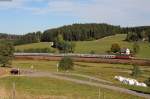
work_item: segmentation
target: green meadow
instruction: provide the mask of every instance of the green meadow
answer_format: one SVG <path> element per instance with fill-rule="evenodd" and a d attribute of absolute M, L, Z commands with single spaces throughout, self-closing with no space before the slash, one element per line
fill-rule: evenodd
<path fill-rule="evenodd" d="M 16 51 L 18 49 L 19 50 L 30 49 L 34 48 L 32 49 L 41 48 L 51 48 L 50 44 L 52 43 L 49 42 L 39 42 L 41 43 L 37 43 L 27 44 L 15 46 Z"/>
<path fill-rule="evenodd" d="M 12 94 L 13 88 L 13 83 L 15 83 L 16 97 L 16 99 L 20 99 L 20 98 L 24 99 L 28 99 L 33 98 L 31 99 L 36 99 L 40 97 L 50 98 L 55 99 L 99 99 L 99 89 L 100 91 L 100 95 L 101 99 L 129 99 L 141 99 L 143 98 L 127 94 L 121 93 L 117 91 L 114 91 L 102 88 L 80 84 L 75 83 L 68 81 L 51 78 L 45 77 L 34 77 L 14 76 L 7 76 L 9 77 L 4 77 L 0 78 L 0 82 L 1 90 L 4 96 L 6 92 L 7 94 L 7 98 L 10 99 Z M 132 66 L 130 65 L 117 64 L 87 63 L 79 62 L 75 62 L 74 70 L 68 72 L 70 73 L 74 73 L 92 76 L 95 77 L 109 81 L 113 83 L 112 85 L 115 86 L 122 87 L 134 90 L 142 91 L 145 92 L 150 93 L 150 89 L 149 88 L 137 87 L 129 86 L 121 84 L 120 82 L 114 79 L 114 76 L 119 75 L 121 76 L 133 78 L 130 74 L 131 74 L 131 72 Z M 57 71 L 56 64 L 59 62 L 55 61 L 50 61 L 22 60 L 14 60 L 12 64 L 13 67 L 18 68 L 27 69 L 31 69 L 31 66 L 35 66 L 32 70 L 36 71 L 55 72 Z M 149 77 L 150 73 L 150 69 L 149 66 L 139 66 L 142 71 L 142 75 L 135 79 L 142 82 Z M 85 80 L 85 78 L 78 77 L 72 76 L 67 76 L 70 78 Z M 0 91 L 0 96 L 1 96 L 1 92 Z M 96 81 L 91 81 L 94 82 Z"/>
<path fill-rule="evenodd" d="M 103 79 L 114 82 L 116 82 L 113 78 L 115 77 L 113 76 L 119 75 L 127 77 L 134 78 L 130 75 L 131 73 L 131 71 L 133 67 L 132 65 L 116 64 L 97 63 L 89 63 L 79 62 L 75 62 L 74 70 L 73 70 L 69 72 L 83 74 L 92 76 Z M 14 60 L 12 64 L 13 67 L 18 68 L 27 69 L 31 69 L 32 65 L 34 67 L 33 70 L 43 71 L 50 72 L 57 72 L 57 66 L 58 62 L 56 61 L 46 61 L 30 60 Z M 150 74 L 150 70 L 149 66 L 140 66 L 140 68 L 142 71 L 142 75 L 139 77 L 135 79 L 138 79 L 139 81 L 143 81 L 148 78 Z"/>
<path fill-rule="evenodd" d="M 142 98 L 135 96 L 126 94 L 122 94 L 122 93 L 105 89 L 79 84 L 74 83 L 66 81 L 54 79 L 48 78 L 41 78 L 23 77 L 6 77 L 4 78 L 0 78 L 0 85 L 4 87 L 2 91 L 4 92 L 2 93 L 7 93 L 7 97 L 6 95 L 5 99 L 12 99 L 12 86 L 14 82 L 15 84 L 15 91 L 16 89 L 15 99 L 53 99 L 100 99 L 98 98 L 105 99 L 127 99 L 125 98 L 134 99 L 142 99 Z M 1 98 L 2 96 L 2 95 L 0 96 Z M 5 91 L 4 89 L 5 88 Z"/>
<path fill-rule="evenodd" d="M 23 77 L 25 76 L 17 77 L 12 76 L 8 77 L 0 78 L 0 86 L 4 86 L 0 89 L 4 89 L 2 91 L 10 94 L 11 96 L 12 83 L 15 82 L 16 84 L 17 97 L 20 98 L 27 99 L 32 97 L 34 99 L 41 97 L 56 99 L 99 99 L 99 89 L 101 90 L 100 93 L 100 99 L 141 99 L 143 98 L 139 97 L 122 93 L 102 88 L 97 88 L 97 87 L 79 84 L 67 81 L 55 79 L 44 77 L 38 77 L 34 78 L 30 77 Z M 113 83 L 112 85 L 138 91 L 147 92 L 145 93 L 150 93 L 150 88 L 138 87 L 131 86 L 122 84 L 118 81 L 113 78 L 116 76 L 122 76 L 136 79 L 141 82 L 144 82 L 149 76 L 150 78 L 150 70 L 149 66 L 139 66 L 142 72 L 142 73 L 139 77 L 135 78 L 131 76 L 131 74 L 133 67 L 132 65 L 118 64 L 95 63 L 94 63 L 75 62 L 74 70 L 68 72 L 71 73 L 80 74 L 92 76 L 97 78 L 102 79 L 109 81 Z M 98 54 L 106 54 L 106 51 L 110 50 L 110 48 L 113 43 L 117 43 L 123 48 L 128 48 L 132 49 L 133 43 L 124 41 L 124 40 L 126 36 L 125 34 L 116 34 L 118 35 L 110 36 L 98 40 L 90 41 L 77 41 L 76 44 L 75 53 L 89 53 L 93 51 Z M 58 61 L 47 61 L 29 60 L 13 60 L 12 65 L 15 68 L 27 69 L 31 69 L 35 71 L 51 72 L 55 72 L 57 71 L 57 67 Z M 21 50 L 35 48 L 49 48 L 55 50 L 57 50 L 50 47 L 50 43 L 48 42 L 42 42 L 38 43 L 28 44 L 17 46 L 14 48 Z M 141 58 L 150 58 L 150 44 L 147 42 L 139 42 L 140 48 L 140 50 L 136 57 Z M 87 78 L 85 78 L 77 76 L 69 76 L 71 75 L 65 77 L 67 77 L 83 80 L 87 80 Z M 66 75 L 61 75 L 64 76 Z M 1 91 L 0 94 L 1 96 Z"/>
<path fill-rule="evenodd" d="M 149 66 L 140 66 L 141 71 L 142 69 L 142 73 L 139 77 L 135 78 L 131 76 L 131 72 L 133 67 L 132 66 L 132 65 L 117 64 L 113 64 L 95 63 L 91 63 L 75 62 L 74 70 L 70 71 L 69 72 L 69 73 L 73 73 L 87 75 L 95 77 L 106 80 L 114 83 L 113 84 L 114 86 L 118 86 L 123 87 L 130 89 L 134 89 L 150 93 L 150 88 L 137 87 L 127 86 L 124 85 L 114 79 L 115 76 L 122 76 L 136 79 L 141 82 L 143 82 L 148 78 L 150 74 L 150 70 Z M 57 68 L 56 66 L 58 62 L 56 61 L 31 61 L 19 60 L 17 61 L 13 61 L 13 66 L 16 68 L 31 69 L 31 66 L 34 66 L 33 70 L 49 72 L 57 72 Z M 80 79 L 87 80 L 87 79 L 80 77 L 70 76 L 68 77 Z"/>
<path fill-rule="evenodd" d="M 95 53 L 102 54 L 107 52 L 105 51 L 109 51 L 111 46 L 113 43 L 117 43 L 119 44 L 121 48 L 128 48 L 132 49 L 133 43 L 124 41 L 126 36 L 126 34 L 116 34 L 118 35 L 110 36 L 97 40 L 93 41 L 82 41 L 76 42 L 76 52 L 79 53 L 91 53 L 89 52 L 94 51 Z M 137 53 L 137 57 L 142 58 L 150 58 L 150 43 L 146 42 L 139 42 L 140 50 L 138 54 Z"/>
<path fill-rule="evenodd" d="M 77 41 L 76 44 L 75 53 L 91 53 L 89 52 L 93 51 L 98 54 L 106 54 L 106 52 L 110 50 L 111 45 L 114 43 L 118 43 L 121 47 L 122 48 L 128 48 L 132 49 L 133 43 L 124 41 L 126 36 L 126 34 L 116 34 L 118 35 L 110 36 L 97 40 L 91 41 Z M 42 42 L 38 43 L 28 44 L 17 46 L 14 48 L 21 50 L 35 48 L 49 48 L 55 50 L 57 50 L 52 48 L 51 47 L 49 42 Z M 150 43 L 146 42 L 139 42 L 140 47 L 140 51 L 139 52 L 136 56 L 136 57 L 141 58 L 150 58 Z"/>

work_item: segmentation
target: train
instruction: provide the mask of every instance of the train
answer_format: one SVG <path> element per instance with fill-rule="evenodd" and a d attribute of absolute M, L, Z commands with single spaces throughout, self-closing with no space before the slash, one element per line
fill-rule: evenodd
<path fill-rule="evenodd" d="M 64 57 L 65 56 L 74 57 L 89 58 L 96 58 L 111 59 L 131 59 L 134 57 L 132 55 L 122 54 L 108 54 L 106 55 L 102 54 L 104 55 L 100 54 L 78 54 L 72 53 L 60 54 L 46 53 L 14 53 L 14 56 L 39 56 L 54 57 Z"/>

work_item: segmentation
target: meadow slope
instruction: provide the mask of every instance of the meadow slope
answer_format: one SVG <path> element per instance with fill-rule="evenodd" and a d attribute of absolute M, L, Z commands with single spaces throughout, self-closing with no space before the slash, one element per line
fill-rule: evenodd
<path fill-rule="evenodd" d="M 123 48 L 128 48 L 132 49 L 133 43 L 124 41 L 124 40 L 126 36 L 126 34 L 116 34 L 118 35 L 110 36 L 97 40 L 91 41 L 77 41 L 76 44 L 75 53 L 91 53 L 89 52 L 93 51 L 98 54 L 106 54 L 106 51 L 110 50 L 110 48 L 113 43 L 117 43 Z M 50 48 L 50 43 L 48 42 L 41 42 L 39 43 L 27 44 L 14 47 L 16 48 L 14 49 L 25 50 L 23 49 L 38 48 L 49 48 L 54 50 L 51 46 Z M 140 51 L 137 55 L 137 57 L 142 58 L 150 58 L 150 43 L 146 42 L 139 42 L 140 47 Z"/>
<path fill-rule="evenodd" d="M 15 46 L 16 51 L 18 49 L 19 50 L 30 49 L 34 48 L 32 49 L 41 48 L 51 48 L 50 44 L 52 43 L 49 42 L 39 42 L 41 43 L 37 43 L 27 44 Z"/>
<path fill-rule="evenodd" d="M 116 34 L 118 35 L 110 36 L 97 40 L 93 41 L 80 41 L 76 42 L 76 53 L 91 53 L 89 52 L 94 51 L 96 53 L 101 54 L 106 53 L 106 51 L 110 50 L 110 48 L 113 43 L 117 43 L 123 48 L 128 48 L 132 49 L 133 43 L 124 41 L 126 36 L 126 34 Z M 140 51 L 137 55 L 137 57 L 146 58 L 150 58 L 150 43 L 146 42 L 139 42 L 140 47 Z"/>

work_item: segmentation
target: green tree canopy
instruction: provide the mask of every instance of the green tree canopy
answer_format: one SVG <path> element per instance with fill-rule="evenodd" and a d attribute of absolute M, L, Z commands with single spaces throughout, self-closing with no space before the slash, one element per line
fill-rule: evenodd
<path fill-rule="evenodd" d="M 75 49 L 75 43 L 70 41 L 71 42 L 67 41 L 64 40 L 62 35 L 58 35 L 57 39 L 56 37 L 55 39 L 53 47 L 58 48 L 61 53 L 73 53 Z"/>
<path fill-rule="evenodd" d="M 146 85 L 150 87 L 150 77 L 145 81 Z"/>
<path fill-rule="evenodd" d="M 141 73 L 141 71 L 138 65 L 133 65 L 132 74 L 130 74 L 134 77 L 138 77 Z"/>
<path fill-rule="evenodd" d="M 149 28 L 146 32 L 148 36 L 148 40 L 150 43 L 150 30 Z"/>
<path fill-rule="evenodd" d="M 42 34 L 39 30 L 38 32 L 34 33 L 36 32 L 26 34 L 21 36 L 17 39 L 14 41 L 14 45 L 28 44 L 31 43 L 36 43 L 40 42 L 40 41 Z"/>
<path fill-rule="evenodd" d="M 120 48 L 121 49 L 119 44 L 117 43 L 113 43 L 115 44 L 112 44 L 111 48 L 111 52 L 117 53 L 115 52 L 120 52 Z"/>
<path fill-rule="evenodd" d="M 134 54 L 136 54 L 140 51 L 140 47 L 138 43 L 136 41 L 133 45 L 133 50 Z"/>
<path fill-rule="evenodd" d="M 4 41 L 3 41 L 1 42 L 0 43 L 0 62 L 1 66 L 6 67 L 4 66 L 10 65 L 13 58 L 14 48 L 12 43 Z"/>
<path fill-rule="evenodd" d="M 61 34 L 63 36 L 64 40 L 69 41 L 78 41 L 91 40 L 98 39 L 102 38 L 106 36 L 110 36 L 115 34 L 117 33 L 121 33 L 121 29 L 120 26 L 115 26 L 103 23 L 101 24 L 91 23 L 93 24 L 77 24 L 67 25 L 57 28 L 53 29 L 49 29 L 43 32 L 42 39 L 42 41 L 54 41 L 54 38 Z"/>
<path fill-rule="evenodd" d="M 59 63 L 59 68 L 58 66 L 59 70 L 64 70 L 64 71 L 68 70 L 72 70 L 74 65 L 73 60 L 69 57 L 65 56 L 67 57 L 63 57 Z"/>

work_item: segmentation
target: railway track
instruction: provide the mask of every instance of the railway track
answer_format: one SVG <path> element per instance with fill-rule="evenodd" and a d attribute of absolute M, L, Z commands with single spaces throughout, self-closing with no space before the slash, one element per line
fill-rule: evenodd
<path fill-rule="evenodd" d="M 103 57 L 101 57 L 105 55 L 100 55 L 94 54 L 96 55 L 86 54 L 55 54 L 39 53 L 16 53 L 14 54 L 15 58 L 15 59 L 20 60 L 18 59 L 25 60 L 44 60 L 53 61 L 57 61 L 61 60 L 61 58 L 65 56 L 69 56 L 72 57 L 73 60 L 77 62 L 87 62 L 100 63 L 104 63 L 119 64 L 134 64 L 141 65 L 150 66 L 150 60 L 148 59 L 138 59 L 134 58 L 130 59 L 119 59 L 111 58 L 114 56 L 107 57 L 109 58 Z"/>

